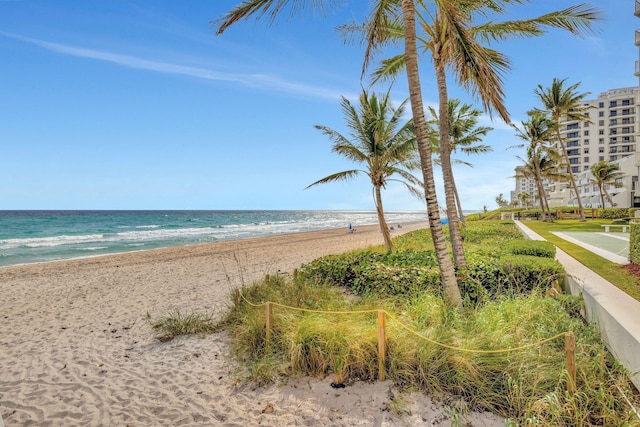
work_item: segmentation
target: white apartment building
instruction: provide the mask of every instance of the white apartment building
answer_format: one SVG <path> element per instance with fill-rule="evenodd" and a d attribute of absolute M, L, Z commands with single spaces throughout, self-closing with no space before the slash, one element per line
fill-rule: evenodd
<path fill-rule="evenodd" d="M 638 124 L 640 115 L 640 87 L 627 87 L 629 88 L 612 89 L 600 94 L 597 99 L 583 102 L 583 106 L 587 108 L 588 121 L 568 121 L 562 123 L 561 132 L 565 140 L 570 167 L 581 195 L 584 207 L 601 207 L 600 197 L 594 198 L 590 167 L 595 163 L 602 160 L 617 162 L 626 176 L 621 180 L 622 187 L 618 188 L 612 186 L 609 190 L 611 194 L 615 193 L 614 201 L 618 207 L 640 207 L 640 190 L 637 197 L 635 188 L 638 178 L 638 165 L 636 160 L 640 139 L 640 128 Z M 578 204 L 574 191 L 569 189 L 567 182 L 549 183 L 548 201 L 550 206 L 577 206 Z"/>
<path fill-rule="evenodd" d="M 587 109 L 588 121 L 566 121 L 561 124 L 561 134 L 565 141 L 570 167 L 575 179 L 584 207 L 602 208 L 598 189 L 591 176 L 590 167 L 598 161 L 605 160 L 618 163 L 625 177 L 620 180 L 621 187 L 608 186 L 607 190 L 612 197 L 617 207 L 640 207 L 640 187 L 636 188 L 638 182 L 640 159 L 636 154 L 640 149 L 640 86 L 607 90 L 599 95 L 596 100 L 584 100 L 583 105 Z M 574 190 L 569 188 L 568 181 L 545 182 L 546 196 L 550 207 L 571 206 L 579 206 Z M 526 192 L 537 197 L 534 180 L 526 178 L 516 178 L 516 187 L 511 200 L 517 200 L 519 193 Z M 517 167 L 516 177 L 522 174 Z"/>

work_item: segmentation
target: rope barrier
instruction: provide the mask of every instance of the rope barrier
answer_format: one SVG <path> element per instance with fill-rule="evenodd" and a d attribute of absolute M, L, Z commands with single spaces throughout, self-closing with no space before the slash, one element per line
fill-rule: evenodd
<path fill-rule="evenodd" d="M 290 306 L 270 301 L 259 303 L 253 303 L 246 299 L 240 290 L 238 290 L 241 297 L 248 305 L 255 307 L 262 307 L 268 304 L 279 307 L 301 312 L 306 312 L 320 314 L 337 314 L 341 315 L 348 314 L 362 314 L 383 312 L 393 320 L 401 327 L 408 332 L 433 344 L 456 351 L 471 353 L 480 353 L 489 354 L 504 353 L 523 350 L 529 348 L 536 347 L 564 336 L 567 334 L 574 334 L 571 331 L 563 332 L 537 342 L 513 348 L 506 349 L 484 350 L 479 349 L 477 350 L 458 347 L 438 342 L 428 337 L 423 335 L 406 325 L 394 316 L 385 310 L 381 309 L 360 310 L 352 311 L 334 311 L 310 309 Z"/>

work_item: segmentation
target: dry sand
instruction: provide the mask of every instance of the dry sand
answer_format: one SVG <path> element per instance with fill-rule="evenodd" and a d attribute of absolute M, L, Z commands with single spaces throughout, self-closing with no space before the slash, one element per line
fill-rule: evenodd
<path fill-rule="evenodd" d="M 277 426 L 302 425 L 343 426 L 450 425 L 444 408 L 422 394 L 403 394 L 400 408 L 406 413 L 400 417 L 389 407 L 397 392 L 390 382 L 368 384 L 358 382 L 343 389 L 331 389 L 331 379 L 295 379 L 286 384 L 262 388 L 234 384 L 232 360 L 228 356 L 225 334 L 214 334 L 203 337 L 183 337 L 164 343 L 155 340 L 144 315 L 163 316 L 174 309 L 225 312 L 232 289 L 269 274 L 291 271 L 303 263 L 324 255 L 381 244 L 381 234 L 376 226 L 367 226 L 352 234 L 343 229 L 303 233 L 66 261 L 0 268 L 0 425 L 12 426 Z M 475 426 L 502 426 L 504 421 L 490 414 L 470 414 L 468 420 Z M 408 224 L 393 233 L 397 234 L 427 226 L 423 224 Z"/>

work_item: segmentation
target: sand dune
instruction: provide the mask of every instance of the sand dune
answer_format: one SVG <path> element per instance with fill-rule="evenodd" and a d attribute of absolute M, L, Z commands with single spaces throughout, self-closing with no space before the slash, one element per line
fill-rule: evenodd
<path fill-rule="evenodd" d="M 225 334 L 215 334 L 204 337 L 182 337 L 162 344 L 154 338 L 144 316 L 148 313 L 157 318 L 173 310 L 213 310 L 221 316 L 228 307 L 229 296 L 233 289 L 268 274 L 291 271 L 302 263 L 324 255 L 382 243 L 378 227 L 361 227 L 352 234 L 343 229 L 294 234 L 58 262 L 0 268 L 0 413 L 6 426 L 191 426 L 388 425 L 449 425 L 443 408 L 423 394 L 406 395 L 402 407 L 408 411 L 401 419 L 389 408 L 391 397 L 396 393 L 390 382 L 370 384 L 358 383 L 337 391 L 328 386 L 331 379 L 295 379 L 287 384 L 260 388 L 234 384 L 232 359 L 228 358 Z M 488 414 L 472 414 L 473 426 L 504 425 L 499 418 Z M 407 224 L 395 234 L 421 228 L 427 224 Z"/>

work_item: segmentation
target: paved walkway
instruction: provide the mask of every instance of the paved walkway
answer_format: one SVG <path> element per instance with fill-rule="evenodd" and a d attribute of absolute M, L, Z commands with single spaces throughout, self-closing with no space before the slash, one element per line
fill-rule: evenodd
<path fill-rule="evenodd" d="M 629 264 L 629 233 L 615 232 L 595 232 L 573 231 L 552 232 L 551 233 L 565 240 L 578 245 L 610 261 L 620 264 Z"/>

